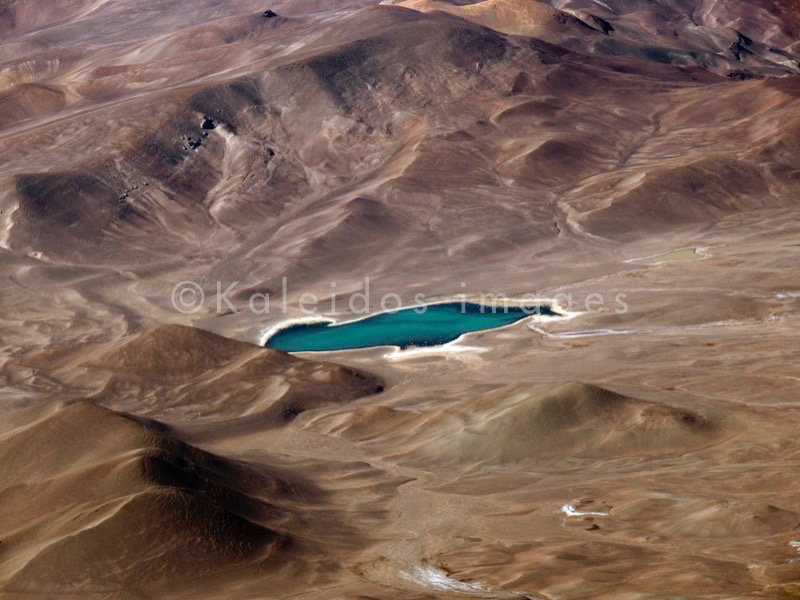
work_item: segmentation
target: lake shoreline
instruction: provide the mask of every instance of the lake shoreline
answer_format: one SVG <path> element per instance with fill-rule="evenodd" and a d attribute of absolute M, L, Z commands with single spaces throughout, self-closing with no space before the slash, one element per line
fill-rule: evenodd
<path fill-rule="evenodd" d="M 413 312 L 420 317 L 427 314 L 428 308 L 443 307 L 460 307 L 459 314 L 466 316 L 490 317 L 494 315 L 501 317 L 510 315 L 511 321 L 505 320 L 497 325 L 465 330 L 451 339 L 437 338 L 429 343 L 409 343 L 405 344 L 389 343 L 368 344 L 352 347 L 299 350 L 283 350 L 279 347 L 274 349 L 300 354 L 313 354 L 361 351 L 382 348 L 394 350 L 387 358 L 400 354 L 461 351 L 461 347 L 457 346 L 468 335 L 505 328 L 532 319 L 545 321 L 556 320 L 569 320 L 580 314 L 568 311 L 560 307 L 557 301 L 552 299 L 535 299 L 505 298 L 495 302 L 481 302 L 468 298 L 461 297 L 454 299 L 444 299 L 434 302 L 409 306 L 402 306 L 391 310 L 375 312 L 352 319 L 340 320 L 330 316 L 308 316 L 284 320 L 265 330 L 259 337 L 259 345 L 269 348 L 269 341 L 291 329 L 299 329 L 323 331 L 327 332 L 335 328 L 353 325 L 366 320 Z"/>

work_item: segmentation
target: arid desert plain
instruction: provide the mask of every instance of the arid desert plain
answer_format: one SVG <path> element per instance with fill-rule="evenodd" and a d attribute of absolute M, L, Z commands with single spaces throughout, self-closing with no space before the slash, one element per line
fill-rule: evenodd
<path fill-rule="evenodd" d="M 785 0 L 0 0 L 0 598 L 309 600 L 781 598 L 800 594 L 800 1 Z M 495 307 L 500 297 L 534 299 L 558 312 L 462 336 L 452 343 L 289 354 L 263 346 L 286 324 L 324 318 L 343 323 L 398 305 L 466 301 Z"/>

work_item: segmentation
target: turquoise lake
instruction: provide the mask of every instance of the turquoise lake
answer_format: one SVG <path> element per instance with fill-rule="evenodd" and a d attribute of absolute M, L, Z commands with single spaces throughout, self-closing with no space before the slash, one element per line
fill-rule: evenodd
<path fill-rule="evenodd" d="M 336 324 L 326 322 L 298 324 L 281 329 L 266 340 L 265 346 L 287 352 L 332 351 L 359 349 L 381 346 L 395 346 L 400 348 L 437 346 L 453 341 L 465 333 L 488 330 L 508 325 L 535 314 L 554 316 L 558 315 L 546 306 L 521 308 L 517 307 L 494 307 L 470 303 L 449 303 L 426 305 L 423 313 L 417 312 L 421 307 L 403 309 L 398 311 L 381 313 L 355 321 Z"/>

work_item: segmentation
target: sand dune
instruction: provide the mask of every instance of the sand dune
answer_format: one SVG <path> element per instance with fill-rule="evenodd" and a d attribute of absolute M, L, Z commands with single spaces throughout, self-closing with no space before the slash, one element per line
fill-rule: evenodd
<path fill-rule="evenodd" d="M 420 464 L 446 463 L 473 466 L 477 464 L 506 465 L 520 462 L 549 463 L 553 461 L 579 459 L 607 460 L 627 456 L 676 456 L 717 443 L 731 432 L 731 424 L 718 422 L 718 418 L 658 403 L 631 398 L 592 385 L 572 383 L 546 386 L 514 385 L 429 413 L 417 414 L 377 407 L 366 409 L 351 422 L 338 424 L 335 431 L 340 434 L 351 435 L 372 440 L 411 435 Z"/>
<path fill-rule="evenodd" d="M 525 389 L 512 389 L 480 399 L 464 410 L 467 416 L 463 434 L 457 434 L 452 441 L 452 450 L 461 460 L 466 459 L 505 462 L 560 456 L 605 458 L 628 455 L 643 456 L 663 454 L 682 454 L 690 448 L 709 444 L 719 433 L 713 421 L 688 411 L 626 397 L 594 386 L 573 384 L 535 393 Z M 481 415 L 481 408 L 490 410 L 489 414 Z"/>
<path fill-rule="evenodd" d="M 378 378 L 336 365 L 302 360 L 289 355 L 184 326 L 164 325 L 117 343 L 64 348 L 26 357 L 23 364 L 83 391 L 102 403 L 141 414 L 174 419 L 179 414 L 194 414 L 198 422 L 243 419 L 256 422 L 262 427 L 283 426 L 305 411 L 333 403 L 338 404 L 381 391 L 384 385 Z"/>
<path fill-rule="evenodd" d="M 197 585 L 197 576 L 221 575 L 240 564 L 263 564 L 292 542 L 288 535 L 269 527 L 281 528 L 288 515 L 278 505 L 291 488 L 287 482 L 183 444 L 161 425 L 113 412 L 86 401 L 26 410 L 27 423 L 21 424 L 22 417 L 13 414 L 0 439 L 2 456 L 3 536 L 2 589 L 16 594 L 67 593 L 107 594 L 117 588 L 149 593 L 181 581 Z"/>

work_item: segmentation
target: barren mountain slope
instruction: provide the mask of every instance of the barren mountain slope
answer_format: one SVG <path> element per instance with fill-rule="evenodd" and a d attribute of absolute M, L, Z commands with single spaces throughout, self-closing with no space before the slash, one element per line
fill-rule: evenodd
<path fill-rule="evenodd" d="M 388 1 L 118 0 L 97 2 L 0 0 L 0 513 L 0 593 L 11 598 L 72 594 L 102 598 L 512 598 L 779 597 L 800 593 L 797 409 L 800 104 L 800 7 L 795 0 L 580 0 Z M 397 351 L 381 348 L 295 357 L 259 347 L 274 326 L 303 315 L 298 302 L 308 293 L 319 298 L 319 312 L 339 320 L 359 317 L 347 299 L 368 289 L 373 312 L 388 291 L 409 305 L 417 293 L 432 301 L 487 293 L 560 299 L 570 318 L 528 321 L 470 336 L 444 349 Z M 175 303 L 179 283 L 193 282 L 190 311 Z"/>

